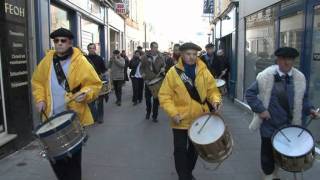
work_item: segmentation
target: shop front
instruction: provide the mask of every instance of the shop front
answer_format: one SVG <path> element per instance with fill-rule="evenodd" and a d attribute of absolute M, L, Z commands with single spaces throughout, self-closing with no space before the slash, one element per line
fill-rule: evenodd
<path fill-rule="evenodd" d="M 125 23 L 124 19 L 113 11 L 112 9 L 108 8 L 108 16 L 109 34 L 109 55 L 111 55 L 114 50 L 118 50 L 120 51 L 125 49 L 125 38 L 124 34 L 125 30 Z"/>

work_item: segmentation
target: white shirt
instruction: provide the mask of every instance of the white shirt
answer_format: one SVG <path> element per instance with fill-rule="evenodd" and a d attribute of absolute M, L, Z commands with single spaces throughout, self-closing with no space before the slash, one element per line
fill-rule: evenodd
<path fill-rule="evenodd" d="M 140 72 L 141 61 L 138 65 L 134 76 L 136 77 L 134 78 L 142 78 L 142 76 Z"/>

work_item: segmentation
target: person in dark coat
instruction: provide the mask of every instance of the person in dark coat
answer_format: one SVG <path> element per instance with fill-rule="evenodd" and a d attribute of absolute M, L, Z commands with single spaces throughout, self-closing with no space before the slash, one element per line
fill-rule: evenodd
<path fill-rule="evenodd" d="M 132 102 L 133 100 L 133 105 L 137 105 L 137 104 L 142 102 L 143 96 L 144 81 L 141 74 L 140 70 L 141 62 L 141 55 L 140 51 L 136 50 L 134 55 L 132 59 L 130 60 L 129 67 L 131 69 L 130 76 L 132 84 L 133 92 L 133 97 Z"/>
<path fill-rule="evenodd" d="M 254 114 L 253 119 L 249 127 L 252 130 L 260 129 L 261 143 L 261 165 L 264 175 L 264 180 L 271 180 L 279 178 L 277 172 L 278 170 L 275 164 L 271 139 L 274 133 L 281 127 L 293 124 L 296 125 L 302 125 L 302 120 L 304 116 L 310 115 L 313 117 L 319 117 L 319 115 L 309 103 L 307 93 L 307 83 L 304 74 L 297 69 L 293 67 L 294 61 L 299 55 L 298 51 L 296 49 L 289 47 L 282 47 L 275 51 L 275 55 L 277 58 L 276 63 L 278 64 L 270 66 L 258 74 L 255 82 L 247 89 L 245 97 Z"/>
<path fill-rule="evenodd" d="M 122 50 L 121 55 L 122 59 L 123 57 L 125 61 L 124 76 L 124 81 L 129 81 L 128 75 L 127 70 L 128 72 L 129 63 L 129 59 L 126 54 L 126 51 L 124 50 Z"/>
<path fill-rule="evenodd" d="M 217 67 L 217 65 L 213 63 L 215 63 L 215 56 L 214 45 L 211 43 L 210 43 L 205 46 L 206 52 L 206 53 L 200 56 L 200 59 L 204 62 L 211 73 L 214 77 L 215 70 Z"/>
<path fill-rule="evenodd" d="M 105 64 L 105 63 L 102 57 L 96 54 L 96 46 L 94 43 L 90 43 L 87 47 L 89 53 L 88 56 L 86 56 L 89 61 L 93 66 L 100 78 L 101 79 L 103 78 L 104 74 L 107 70 Z M 103 117 L 104 113 L 103 104 L 103 96 L 99 96 L 96 100 L 90 103 L 89 106 L 93 115 L 94 119 L 94 121 L 100 123 L 100 124 L 103 123 Z"/>

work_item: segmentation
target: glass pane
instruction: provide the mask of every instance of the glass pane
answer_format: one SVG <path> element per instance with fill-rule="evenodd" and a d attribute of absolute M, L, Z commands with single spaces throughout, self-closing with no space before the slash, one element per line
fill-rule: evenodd
<path fill-rule="evenodd" d="M 296 13 L 296 14 L 285 17 L 280 20 L 280 47 L 286 46 L 296 48 L 301 54 L 301 46 L 303 41 L 304 21 L 304 13 L 300 11 Z M 295 67 L 299 68 L 300 62 L 300 57 L 297 57 L 296 61 L 295 62 Z"/>
<path fill-rule="evenodd" d="M 51 32 L 61 27 L 69 29 L 71 29 L 70 22 L 70 17 L 68 16 L 68 12 L 65 10 L 57 7 L 53 5 L 50 6 L 51 20 Z"/>
<path fill-rule="evenodd" d="M 281 10 L 289 9 L 290 8 L 299 4 L 303 3 L 305 0 L 286 0 L 282 2 L 281 5 Z"/>
<path fill-rule="evenodd" d="M 311 74 L 310 78 L 309 91 L 309 99 L 311 100 L 311 104 L 315 106 L 316 107 L 320 107 L 320 70 L 319 72 L 320 66 L 320 15 L 320 6 L 316 6 L 315 9 L 314 13 L 313 34 L 312 43 L 311 70 L 310 74 Z M 320 134 L 319 127 L 320 129 L 320 124 L 317 120 L 317 122 L 313 122 L 310 127 L 310 128 L 314 134 L 315 137 L 318 141 L 320 138 Z"/>
<path fill-rule="evenodd" d="M 97 24 L 93 23 L 90 21 L 83 19 L 81 19 L 81 23 L 82 31 L 81 29 L 82 35 L 82 50 L 87 53 L 88 53 L 87 46 L 90 43 L 95 43 L 96 45 L 97 50 L 96 53 L 100 55 L 100 38 L 99 27 Z"/>
<path fill-rule="evenodd" d="M 252 82 L 254 82 L 257 74 L 270 65 L 274 63 L 274 56 L 273 54 L 275 50 L 275 16 L 275 7 L 270 7 L 254 14 L 246 18 L 246 41 L 245 64 L 245 83 L 244 88 L 246 89 L 250 86 Z"/>

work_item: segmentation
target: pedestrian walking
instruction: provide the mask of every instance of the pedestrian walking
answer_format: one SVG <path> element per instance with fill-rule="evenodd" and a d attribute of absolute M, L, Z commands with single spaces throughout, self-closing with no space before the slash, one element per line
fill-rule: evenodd
<path fill-rule="evenodd" d="M 118 50 L 114 50 L 113 53 L 112 57 L 110 59 L 109 64 L 109 68 L 111 72 L 111 79 L 112 79 L 116 97 L 116 104 L 119 106 L 121 106 L 122 91 L 122 87 L 124 83 L 124 79 L 125 59 L 120 56 L 120 51 Z"/>
<path fill-rule="evenodd" d="M 144 80 L 146 82 L 145 89 L 146 111 L 147 111 L 146 115 L 146 119 L 150 119 L 151 112 L 152 110 L 152 116 L 153 122 L 158 122 L 157 118 L 158 114 L 159 105 L 159 101 L 155 94 L 152 94 L 148 85 L 148 83 L 155 79 L 161 77 L 159 78 L 164 77 L 165 73 L 165 68 L 166 66 L 164 58 L 158 50 L 158 43 L 156 42 L 152 42 L 151 45 L 151 50 L 147 52 L 146 53 L 141 59 L 141 65 L 140 69 Z M 156 84 L 159 90 L 160 87 L 159 84 Z M 157 82 L 161 84 L 162 81 Z"/>
<path fill-rule="evenodd" d="M 205 46 L 206 52 L 201 57 L 200 55 L 200 59 L 204 62 L 211 73 L 215 78 L 215 72 L 217 68 L 219 65 L 216 64 L 215 57 L 216 59 L 215 54 L 214 45 L 211 43 L 210 43 Z"/>
<path fill-rule="evenodd" d="M 166 59 L 166 71 L 167 73 L 169 69 L 176 64 L 177 64 L 180 57 L 180 52 L 179 47 L 180 49 L 180 44 L 174 44 L 173 51 L 173 53 L 171 57 L 169 55 Z"/>
<path fill-rule="evenodd" d="M 144 81 L 142 77 L 140 69 L 141 65 L 141 54 L 137 49 L 132 59 L 130 60 L 129 67 L 131 69 L 130 76 L 132 84 L 133 93 L 133 97 L 132 102 L 133 100 L 133 105 L 137 105 L 137 104 L 142 102 L 143 96 Z"/>
<path fill-rule="evenodd" d="M 104 74 L 105 74 L 107 70 L 103 59 L 102 57 L 96 54 L 96 46 L 94 43 L 90 43 L 87 47 L 89 53 L 87 57 L 87 58 L 93 66 L 95 70 L 99 76 L 101 80 L 104 80 Z M 104 111 L 103 106 L 104 96 L 106 95 L 100 95 L 97 99 L 89 104 L 89 106 L 93 115 L 95 122 L 102 123 L 103 123 L 103 119 Z"/>
<path fill-rule="evenodd" d="M 128 75 L 128 71 L 127 73 L 128 70 L 129 64 L 129 59 L 127 55 L 126 56 L 126 51 L 124 50 L 122 50 L 121 55 L 122 59 L 123 57 L 125 61 L 124 76 L 124 81 L 129 81 Z"/>
<path fill-rule="evenodd" d="M 173 132 L 175 166 L 180 180 L 195 180 L 195 179 L 192 173 L 197 161 L 198 155 L 193 145 L 188 136 L 188 130 L 195 119 L 201 115 L 210 112 L 209 107 L 209 103 L 215 110 L 219 110 L 221 102 L 221 95 L 213 77 L 210 73 L 206 66 L 197 56 L 197 52 L 201 50 L 201 48 L 195 44 L 191 43 L 185 43 L 180 48 L 182 54 L 177 64 L 169 70 L 162 84 L 159 94 L 160 105 L 171 118 L 171 125 Z M 195 99 L 194 94 L 198 94 L 198 99 Z M 193 89 L 193 92 L 190 92 L 186 89 Z M 183 79 L 180 77 L 186 77 Z"/>
<path fill-rule="evenodd" d="M 101 81 L 91 64 L 86 59 L 78 48 L 73 48 L 73 35 L 68 29 L 60 28 L 50 34 L 50 38 L 53 39 L 55 50 L 50 50 L 41 61 L 35 70 L 32 77 L 32 92 L 36 103 L 37 109 L 40 113 L 44 111 L 46 115 L 50 117 L 65 111 L 68 110 L 72 110 L 76 112 L 79 117 L 80 122 L 82 126 L 87 126 L 93 124 L 93 119 L 87 103 L 95 99 L 98 95 L 102 85 Z M 50 164 L 59 180 L 81 180 L 81 165 L 82 147 L 74 152 L 71 157 L 67 157 L 54 161 L 50 159 Z M 76 95 L 75 101 L 70 102 L 68 101 Z"/>
<path fill-rule="evenodd" d="M 297 69 L 293 67 L 294 61 L 299 55 L 298 51 L 296 49 L 289 47 L 282 47 L 275 51 L 276 61 L 276 65 L 270 66 L 257 75 L 256 81 L 246 90 L 246 99 L 254 114 L 253 119 L 249 127 L 252 130 L 260 129 L 261 143 L 261 158 L 260 156 L 262 170 L 264 174 L 264 180 L 278 179 L 278 169 L 275 165 L 275 161 L 273 153 L 273 148 L 271 138 L 273 135 L 279 128 L 293 124 L 298 125 L 302 125 L 303 116 L 307 115 L 311 115 L 315 117 L 319 116 L 317 112 L 309 104 L 306 88 L 306 80 L 304 75 Z"/>

